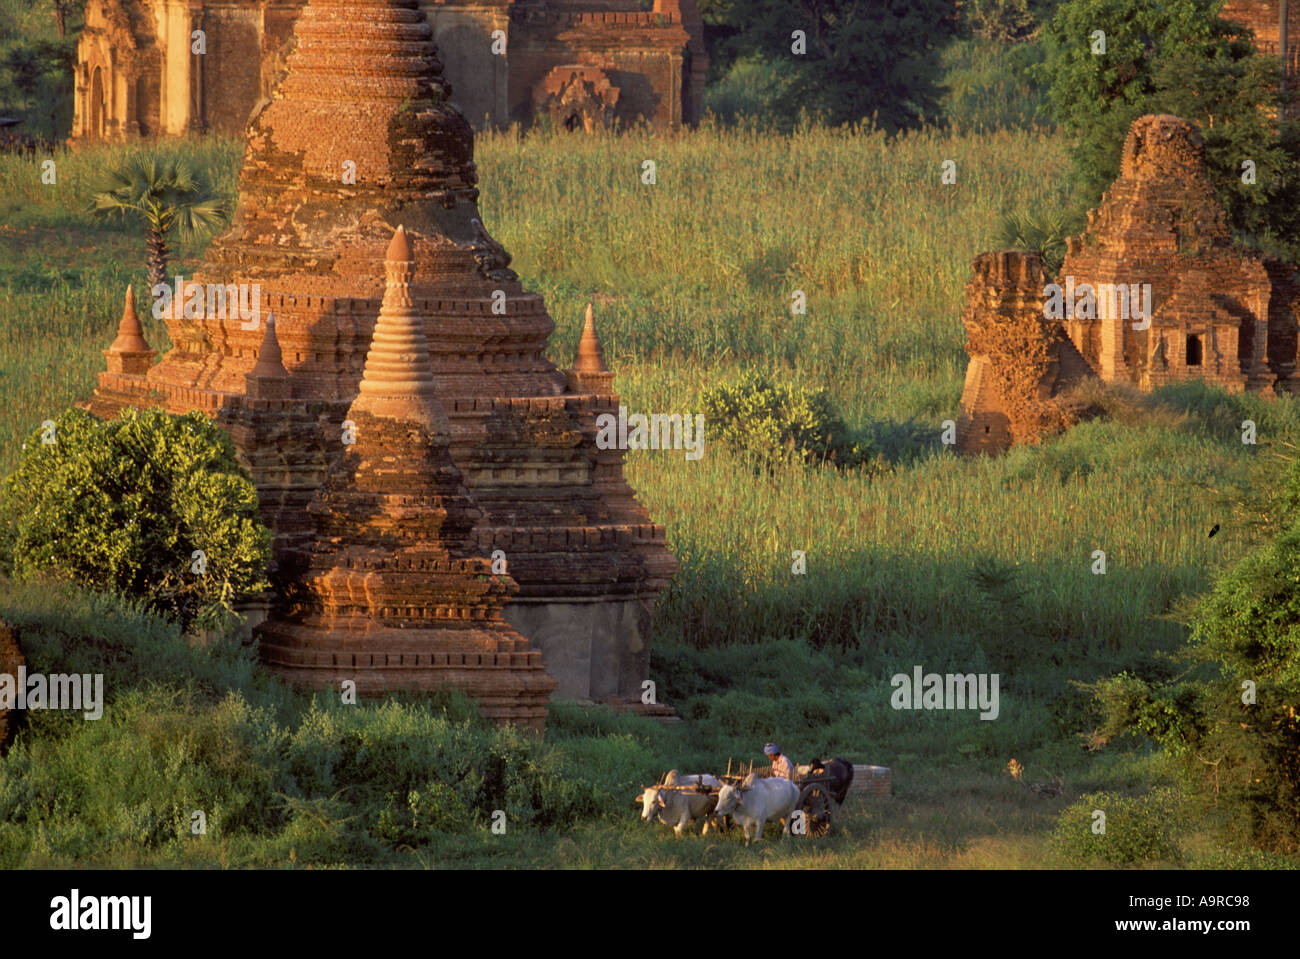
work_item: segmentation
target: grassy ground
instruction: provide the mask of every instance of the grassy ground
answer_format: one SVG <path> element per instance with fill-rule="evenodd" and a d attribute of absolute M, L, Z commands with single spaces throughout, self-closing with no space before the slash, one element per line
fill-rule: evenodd
<path fill-rule="evenodd" d="M 651 677 L 688 721 L 670 728 L 570 707 L 557 710 L 546 745 L 517 754 L 538 817 L 499 837 L 471 815 L 450 832 L 427 828 L 418 793 L 444 758 L 421 752 L 404 721 L 426 738 L 451 734 L 436 707 L 400 721 L 368 705 L 322 740 L 308 702 L 277 689 L 241 660 L 204 680 L 206 693 L 178 705 L 148 698 L 204 666 L 181 655 L 173 674 L 125 673 L 113 688 L 124 698 L 103 724 L 30 725 L 0 768 L 0 863 L 155 862 L 248 864 L 708 865 L 1025 867 L 1052 863 L 1046 839 L 1062 807 L 1087 790 L 1139 793 L 1172 779 L 1162 760 L 1137 748 L 1089 753 L 1078 744 L 1089 714 L 1072 683 L 1126 669 L 1165 676 L 1184 629 L 1165 616 L 1182 596 L 1203 589 L 1217 567 L 1241 555 L 1247 538 L 1216 492 L 1249 483 L 1267 446 L 1300 439 L 1296 405 L 1187 387 L 1165 391 L 1154 404 L 1114 400 L 1116 416 L 996 460 L 959 460 L 937 441 L 943 420 L 955 418 L 965 362 L 959 313 L 971 258 L 989 247 L 1000 211 L 1064 206 L 1065 145 L 1050 132 L 918 133 L 890 141 L 875 133 L 807 130 L 790 140 L 744 127 L 675 138 L 484 135 L 478 145 L 484 219 L 557 320 L 550 358 L 570 364 L 584 304 L 592 300 L 618 388 L 633 411 L 695 412 L 702 390 L 755 367 L 793 384 L 828 388 L 850 426 L 885 437 L 918 432 L 932 439 L 880 479 L 796 466 L 761 475 L 716 446 L 696 463 L 671 453 L 631 452 L 627 473 L 684 565 L 662 605 Z M 59 183 L 45 187 L 32 163 L 0 157 L 0 472 L 8 472 L 39 422 L 90 391 L 115 327 L 125 282 L 144 283 L 143 235 L 127 228 L 88 228 L 80 211 L 95 171 L 121 151 L 56 155 Z M 734 837 L 674 842 L 632 820 L 631 793 L 666 768 L 711 770 L 775 737 L 798 759 L 834 753 L 895 767 L 896 799 L 848 809 L 845 832 L 827 842 L 743 851 Z M 0 583 L 0 614 L 23 624 L 51 668 L 82 652 L 120 664 L 142 654 L 128 637 L 104 647 L 102 615 L 68 616 L 40 592 Z M 913 669 L 1001 673 L 1002 715 L 988 723 L 971 714 L 893 711 L 889 677 Z M 102 756 L 154 735 L 153 757 L 187 757 L 209 777 L 192 785 L 239 811 L 208 838 L 174 836 L 190 794 L 162 802 L 142 784 L 170 782 L 163 759 L 137 755 L 139 782 L 108 778 Z M 1209 811 L 1175 823 L 1186 863 L 1256 864 L 1221 857 Z M 399 741 L 413 772 L 399 783 L 342 756 L 369 737 L 385 749 Z M 1070 792 L 1062 801 L 1037 800 L 1000 773 L 1013 756 L 1037 779 L 1060 772 Z M 175 145 L 232 186 L 240 157 L 237 144 Z M 1256 419 L 1264 447 L 1240 444 L 1241 419 Z M 256 715 L 233 714 L 221 690 L 234 688 Z M 482 750 L 524 750 L 478 730 Z M 957 185 L 939 185 L 943 160 L 957 162 Z M 792 291 L 807 293 L 808 315 L 790 315 Z M 159 648 L 178 650 L 181 640 L 152 625 Z M 201 731 L 248 762 L 223 761 Z M 201 251 L 182 248 L 175 269 L 190 270 Z M 807 551 L 807 574 L 790 573 L 794 549 Z M 160 324 L 146 320 L 151 344 L 167 346 Z M 640 182 L 645 159 L 656 161 L 657 183 Z M 1106 551 L 1107 574 L 1092 573 L 1094 549 Z M 48 791 L 69 796 L 51 807 L 35 800 Z M 176 730 L 149 716 L 176 715 Z"/>

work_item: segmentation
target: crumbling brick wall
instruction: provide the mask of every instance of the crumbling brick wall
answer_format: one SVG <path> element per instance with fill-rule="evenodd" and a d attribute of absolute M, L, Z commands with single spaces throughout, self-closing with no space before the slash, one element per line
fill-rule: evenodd
<path fill-rule="evenodd" d="M 1044 288 L 1049 281 L 1039 253 L 1027 251 L 1002 251 L 982 254 L 973 263 L 973 276 L 967 285 L 963 321 L 968 333 L 966 348 L 971 359 L 957 435 L 960 452 L 993 452 L 1018 443 L 1035 443 L 1070 426 L 1078 419 L 1079 411 L 1061 395 L 1089 371 L 1068 340 L 1059 321 L 1044 318 Z"/>

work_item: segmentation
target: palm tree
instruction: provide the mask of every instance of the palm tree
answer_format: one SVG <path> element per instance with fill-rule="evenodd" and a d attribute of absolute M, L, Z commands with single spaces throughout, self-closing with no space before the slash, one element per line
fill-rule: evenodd
<path fill-rule="evenodd" d="M 92 217 L 103 220 L 120 214 L 124 221 L 130 213 L 142 218 L 146 227 L 150 288 L 165 283 L 168 260 L 168 235 L 174 228 L 181 239 L 190 240 L 210 235 L 229 220 L 229 203 L 227 198 L 214 192 L 206 179 L 183 160 L 152 155 L 138 155 L 105 172 L 102 184 L 92 195 L 90 209 Z"/>
<path fill-rule="evenodd" d="M 1055 276 L 1060 269 L 1065 256 L 1068 238 L 1080 232 L 1084 225 L 1083 218 L 1072 212 L 1031 213 L 1012 210 L 1001 218 L 995 242 L 1003 249 L 1023 249 L 1039 252 L 1043 259 L 1044 266 L 1049 276 Z"/>

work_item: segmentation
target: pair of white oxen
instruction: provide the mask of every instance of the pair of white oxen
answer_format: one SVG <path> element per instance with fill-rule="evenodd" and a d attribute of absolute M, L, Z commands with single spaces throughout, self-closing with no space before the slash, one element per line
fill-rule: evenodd
<path fill-rule="evenodd" d="M 718 832 L 718 818 L 729 815 L 742 826 L 747 846 L 753 840 L 761 840 L 766 822 L 780 820 L 783 825 L 782 836 L 789 835 L 792 817 L 800 795 L 800 788 L 788 779 L 773 777 L 760 777 L 751 773 L 738 785 L 725 784 L 716 777 L 708 774 L 681 776 L 674 769 L 658 786 L 646 787 L 638 798 L 642 806 L 642 820 L 649 822 L 656 818 L 673 828 L 678 837 L 683 835 L 690 824 L 699 818 L 704 820 L 702 834 L 707 834 L 711 825 Z M 718 789 L 716 793 L 701 791 L 704 789 Z"/>

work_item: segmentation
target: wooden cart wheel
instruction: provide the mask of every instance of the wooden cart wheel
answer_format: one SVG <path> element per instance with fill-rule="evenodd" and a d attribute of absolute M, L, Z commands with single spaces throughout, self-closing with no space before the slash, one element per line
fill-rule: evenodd
<path fill-rule="evenodd" d="M 803 786 L 796 809 L 804 811 L 805 819 L 806 835 L 818 838 L 827 836 L 831 832 L 832 820 L 833 800 L 828 786 L 818 783 Z"/>

